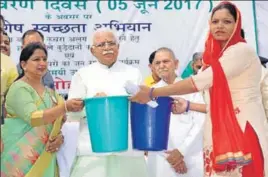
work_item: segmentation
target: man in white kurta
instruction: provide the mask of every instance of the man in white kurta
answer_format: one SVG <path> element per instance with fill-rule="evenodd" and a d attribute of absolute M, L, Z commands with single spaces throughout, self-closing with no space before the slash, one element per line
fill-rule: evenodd
<path fill-rule="evenodd" d="M 183 114 L 171 114 L 168 148 L 167 152 L 149 152 L 148 157 L 148 169 L 150 177 L 203 177 L 203 162 L 202 139 L 202 129 L 205 117 L 204 113 L 193 112 L 191 111 Z M 178 66 L 178 60 L 176 60 L 175 56 L 172 50 L 167 48 L 161 48 L 157 50 L 154 61 L 156 68 L 158 74 L 162 80 L 152 87 L 161 87 L 181 80 L 181 78 L 176 76 L 176 70 Z M 194 101 L 196 103 L 204 103 L 203 99 L 201 94 L 197 93 L 198 94 L 192 94 L 180 96 L 180 97 L 190 101 Z M 169 163 L 169 159 L 173 160 L 174 164 Z"/>
<path fill-rule="evenodd" d="M 130 81 L 136 84 L 140 84 L 142 80 L 140 71 L 136 68 L 122 63 L 117 59 L 119 47 L 116 37 L 112 31 L 100 29 L 93 35 L 93 44 L 91 50 L 92 54 L 96 57 L 98 61 L 77 71 L 72 79 L 71 86 L 69 92 L 69 99 L 74 98 L 87 98 L 99 96 L 104 96 L 127 95 L 124 86 L 127 81 Z M 131 143 L 131 135 L 129 132 L 129 150 L 124 152 L 118 153 L 100 154 L 92 152 L 88 127 L 84 112 L 78 114 L 72 113 L 68 117 L 69 120 L 76 120 L 80 122 L 80 129 L 77 146 L 77 153 L 76 151 L 77 158 L 73 166 L 71 177 L 147 177 L 147 172 L 145 160 L 142 152 L 133 150 Z"/>

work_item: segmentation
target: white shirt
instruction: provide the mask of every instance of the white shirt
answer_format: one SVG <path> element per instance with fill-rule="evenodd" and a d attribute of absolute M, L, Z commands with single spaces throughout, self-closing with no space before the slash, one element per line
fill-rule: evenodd
<path fill-rule="evenodd" d="M 142 80 L 141 74 L 138 69 L 128 65 L 122 63 L 118 61 L 111 67 L 109 67 L 98 62 L 94 63 L 79 70 L 75 74 L 72 79 L 72 80 L 68 96 L 69 99 L 74 98 L 89 98 L 94 97 L 97 93 L 102 92 L 106 93 L 106 95 L 111 96 L 127 95 L 124 87 L 126 82 L 129 81 L 133 82 L 135 84 L 140 84 Z M 68 115 L 68 119 L 76 119 L 80 120 L 80 130 L 78 140 L 77 151 L 77 155 L 102 155 L 99 153 L 93 153 L 91 149 L 90 137 L 86 120 L 84 111 L 80 113 L 71 113 Z M 129 151 L 115 154 L 119 155 L 142 156 L 144 152 L 136 151 L 132 150 L 131 136 L 130 125 L 129 128 Z"/>

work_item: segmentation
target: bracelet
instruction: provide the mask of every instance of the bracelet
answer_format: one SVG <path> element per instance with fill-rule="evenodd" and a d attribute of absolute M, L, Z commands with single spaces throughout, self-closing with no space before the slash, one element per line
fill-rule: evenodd
<path fill-rule="evenodd" d="M 153 95 L 153 90 L 156 89 L 152 87 L 150 90 L 149 96 L 151 100 L 155 101 L 157 99 L 153 98 L 152 93 Z"/>
<path fill-rule="evenodd" d="M 185 112 L 188 112 L 190 108 L 190 101 L 187 101 L 187 104 Z"/>
<path fill-rule="evenodd" d="M 68 112 L 69 112 L 67 108 L 67 104 L 65 100 L 64 105 L 66 114 Z"/>

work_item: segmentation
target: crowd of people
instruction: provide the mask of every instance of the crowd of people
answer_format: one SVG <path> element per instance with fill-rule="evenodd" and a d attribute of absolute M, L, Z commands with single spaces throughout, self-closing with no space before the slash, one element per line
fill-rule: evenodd
<path fill-rule="evenodd" d="M 39 31 L 30 29 L 22 35 L 22 49 L 17 66 L 10 57 L 10 39 L 4 29 L 4 17 L 1 15 L 1 149 L 1 177 L 60 177 L 61 168 L 58 164 L 57 154 L 65 142 L 74 137 L 64 136 L 61 130 L 67 121 L 79 123 L 77 141 L 74 153 L 76 157 L 72 162 L 69 177 L 207 177 L 268 177 L 268 86 L 267 73 L 264 59 L 260 60 L 255 50 L 245 42 L 242 26 L 241 14 L 238 8 L 227 0 L 214 7 L 210 19 L 208 37 L 205 42 L 204 51 L 193 53 L 193 60 L 189 63 L 190 69 L 179 76 L 177 72 L 180 62 L 173 50 L 166 47 L 157 48 L 149 57 L 149 68 L 152 74 L 143 80 L 139 69 L 119 61 L 119 42 L 113 31 L 106 29 L 99 29 L 94 32 L 90 52 L 98 61 L 80 69 L 73 75 L 67 99 L 62 98 L 55 89 L 53 79 L 49 71 L 47 60 L 49 55 L 44 42 L 44 35 Z M 83 99 L 87 98 L 126 95 L 125 84 L 128 80 L 140 87 L 140 91 L 128 99 L 133 102 L 144 104 L 161 96 L 171 96 L 173 100 L 168 143 L 168 149 L 164 152 L 146 152 L 135 150 L 130 145 L 127 151 L 103 155 L 98 155 L 92 151 L 84 107 Z M 131 144 L 131 132 L 129 132 L 129 144 Z"/>

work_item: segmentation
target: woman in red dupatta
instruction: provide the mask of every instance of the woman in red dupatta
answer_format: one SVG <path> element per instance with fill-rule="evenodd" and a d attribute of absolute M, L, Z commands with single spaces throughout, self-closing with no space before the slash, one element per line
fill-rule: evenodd
<path fill-rule="evenodd" d="M 261 67 L 257 54 L 246 42 L 241 36 L 241 18 L 240 11 L 231 2 L 223 2 L 214 8 L 210 22 L 210 31 L 205 45 L 205 49 L 203 59 L 205 66 L 202 72 L 193 77 L 162 88 L 151 89 L 141 85 L 141 91 L 130 99 L 133 101 L 141 103 L 146 103 L 154 97 L 160 96 L 179 95 L 191 93 L 198 91 L 205 90 L 208 96 L 207 103 L 209 107 L 205 129 L 204 140 L 205 176 L 210 176 L 219 177 L 223 176 L 236 177 L 264 177 L 265 173 L 268 175 L 268 140 L 267 133 L 268 129 L 263 106 L 262 107 L 260 91 Z M 195 111 L 195 103 L 190 103 L 190 109 Z"/>

